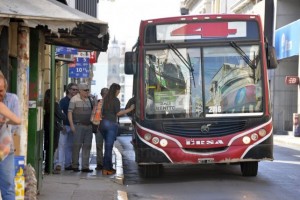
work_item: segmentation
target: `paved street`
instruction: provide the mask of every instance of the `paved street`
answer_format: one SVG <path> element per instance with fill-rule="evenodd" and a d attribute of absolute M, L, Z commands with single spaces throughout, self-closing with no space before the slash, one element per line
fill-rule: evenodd
<path fill-rule="evenodd" d="M 39 197 L 40 200 L 62 199 L 90 199 L 88 200 L 97 199 L 104 199 L 102 200 L 111 199 L 139 199 L 138 194 L 136 197 L 132 196 L 132 192 L 136 188 L 145 187 L 142 185 L 146 183 L 153 188 L 153 184 L 158 184 L 157 187 L 162 187 L 159 183 L 157 180 L 132 179 L 133 176 L 139 176 L 136 172 L 137 168 L 136 169 L 132 169 L 125 175 L 125 185 L 121 185 L 119 180 L 114 176 L 104 177 L 99 173 L 95 172 L 88 174 L 68 172 L 60 175 L 53 175 L 45 176 L 43 183 L 43 188 Z M 285 146 L 294 149 L 300 150 L 300 138 L 296 138 L 291 135 L 282 135 L 278 136 L 274 136 L 274 143 L 276 146 L 276 150 L 279 146 Z M 228 170 L 234 174 L 228 175 L 222 175 L 223 170 L 217 173 L 224 179 L 232 179 L 232 177 L 240 177 L 237 179 L 244 179 L 235 173 L 240 173 L 239 169 L 226 167 L 225 172 Z M 167 182 L 171 182 L 178 177 L 182 179 L 182 185 L 189 179 L 182 177 L 183 174 L 179 172 L 179 175 L 174 175 L 172 171 L 164 180 Z M 119 150 L 120 149 L 121 153 L 134 158 L 134 153 L 121 148 L 119 141 L 115 143 Z M 280 159 L 273 162 L 274 166 L 282 166 L 284 169 L 282 154 Z M 259 169 L 259 172 L 267 170 L 267 166 L 273 163 L 271 162 L 262 162 L 262 168 Z M 199 177 L 197 178 L 191 178 L 191 181 L 200 181 L 204 178 Z M 119 175 L 123 174 L 123 168 L 119 168 Z M 259 173 L 258 180 L 262 180 L 264 179 Z M 272 179 L 269 173 L 268 177 L 271 185 Z M 147 198 L 150 199 L 160 199 L 157 197 Z M 207 180 L 212 179 L 207 176 L 205 176 Z M 143 193 L 143 188 L 142 190 L 136 193 Z M 119 163 L 123 160 L 119 158 Z M 140 187 L 135 184 L 140 183 Z M 208 175 L 212 172 L 208 171 Z M 190 178 L 194 176 L 186 176 Z M 126 181 L 126 177 L 130 178 Z M 124 167 L 129 168 L 129 165 Z M 191 171 L 196 170 L 191 168 Z M 270 185 L 270 190 L 273 190 Z M 133 161 L 130 162 L 134 165 Z M 231 171 L 235 169 L 235 172 Z M 129 146 L 132 145 L 128 143 Z M 94 164 L 92 164 L 93 169 Z"/>
<path fill-rule="evenodd" d="M 118 176 L 104 176 L 100 173 L 95 171 L 92 173 L 82 173 L 66 172 L 59 175 L 50 175 L 44 176 L 42 189 L 39 196 L 38 195 L 39 200 L 69 199 L 76 200 L 88 199 L 89 200 L 102 200 L 113 199 L 124 200 L 128 198 L 132 200 L 136 199 L 140 196 L 132 196 L 132 190 L 138 186 L 132 186 L 128 187 L 127 184 L 136 185 L 140 180 L 135 180 L 129 177 L 134 176 L 139 176 L 134 171 L 130 171 L 128 175 L 126 174 L 129 178 L 126 183 L 125 179 L 125 185 L 119 184 L 124 182 L 117 177 L 123 177 L 123 168 L 119 166 L 117 173 Z M 300 147 L 300 137 L 295 137 L 292 134 L 288 135 L 274 135 L 275 152 L 279 148 L 286 147 L 289 149 L 296 150 L 299 155 Z M 272 166 L 276 166 L 276 168 L 284 170 L 285 172 L 282 176 L 289 171 L 286 164 L 294 162 L 284 158 L 285 154 L 276 156 Z M 267 176 L 271 185 L 274 181 L 274 185 L 283 178 L 279 173 L 275 179 L 272 179 L 272 172 L 268 175 L 264 173 L 263 176 Z M 115 164 L 122 165 L 121 153 L 115 147 L 115 153 L 117 153 Z M 155 180 L 144 180 L 140 183 L 147 183 L 151 185 L 159 183 Z M 270 165 L 272 162 L 262 163 L 262 169 L 259 169 L 261 174 L 261 170 L 269 170 L 266 165 Z M 180 176 L 180 173 L 174 177 L 168 176 L 168 182 L 173 181 L 176 176 Z M 118 141 L 116 143 L 116 147 L 122 151 L 124 151 Z M 135 156 L 130 151 L 126 151 L 126 156 Z M 236 175 L 232 174 L 229 176 L 225 176 L 226 179 L 232 179 L 230 176 L 236 177 Z M 290 184 L 285 180 L 286 185 L 291 185 L 288 187 L 297 187 Z M 91 169 L 96 167 L 95 163 L 91 163 Z M 262 175 L 259 174 L 259 180 L 263 181 Z M 183 185 L 186 178 L 182 177 L 181 177 Z M 94 154 L 95 150 L 95 146 L 93 146 L 92 151 Z M 286 153 L 291 150 L 281 150 Z M 275 188 L 269 187 L 270 192 Z M 153 197 L 149 199 L 158 199 L 158 197 Z M 224 178 L 224 175 L 220 174 L 221 172 L 217 172 Z M 210 179 L 208 176 L 204 179 Z M 197 181 L 197 179 L 192 179 L 193 181 Z M 142 193 L 141 189 L 138 193 Z M 238 172 L 240 170 L 234 169 Z M 203 181 L 203 178 L 199 179 Z"/>

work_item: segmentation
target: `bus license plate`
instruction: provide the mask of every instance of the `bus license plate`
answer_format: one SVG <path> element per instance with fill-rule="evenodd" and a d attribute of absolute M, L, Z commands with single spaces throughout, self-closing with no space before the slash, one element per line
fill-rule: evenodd
<path fill-rule="evenodd" d="M 203 164 L 207 164 L 214 163 L 214 158 L 198 158 L 198 163 Z"/>

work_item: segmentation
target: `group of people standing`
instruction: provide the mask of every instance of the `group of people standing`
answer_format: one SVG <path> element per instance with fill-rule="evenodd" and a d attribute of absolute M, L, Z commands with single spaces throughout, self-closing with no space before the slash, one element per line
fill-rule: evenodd
<path fill-rule="evenodd" d="M 118 129 L 117 118 L 134 110 L 134 105 L 124 110 L 120 110 L 120 102 L 117 97 L 119 94 L 121 88 L 119 84 L 113 83 L 108 90 L 108 88 L 102 88 L 101 93 L 102 99 L 98 101 L 91 100 L 89 85 L 85 83 L 76 84 L 71 82 L 66 89 L 66 96 L 60 100 L 59 105 L 55 102 L 54 117 L 55 115 L 54 142 L 54 148 L 55 152 L 52 152 L 54 156 L 54 172 L 59 173 L 62 169 L 63 166 L 65 170 L 72 170 L 75 172 L 90 172 L 94 171 L 89 166 L 89 161 L 93 135 L 93 129 L 91 121 L 91 118 L 93 107 L 97 106 L 96 104 L 101 104 L 102 121 L 95 132 L 97 156 L 97 165 L 96 170 L 102 170 L 102 175 L 108 175 L 115 174 L 112 163 L 112 151 L 114 143 L 116 139 Z M 49 127 L 50 117 L 47 122 L 47 116 L 50 116 L 50 109 L 47 111 L 46 103 L 50 104 L 50 102 L 45 101 L 45 119 L 44 124 L 45 138 L 44 142 L 45 152 L 49 151 L 49 142 L 50 136 Z M 46 165 L 45 172 L 50 172 L 49 159 L 50 153 L 46 153 L 46 157 L 45 159 Z M 81 169 L 79 169 L 79 160 L 80 150 L 81 152 Z M 63 121 L 63 127 L 59 124 Z M 103 153 L 103 142 L 104 144 L 104 156 Z"/>

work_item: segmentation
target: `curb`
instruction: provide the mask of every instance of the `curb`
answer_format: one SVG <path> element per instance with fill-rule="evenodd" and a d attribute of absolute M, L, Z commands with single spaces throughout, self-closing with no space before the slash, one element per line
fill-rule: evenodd
<path fill-rule="evenodd" d="M 118 184 L 123 185 L 124 183 L 124 176 L 123 169 L 122 156 L 119 150 L 114 146 L 113 149 L 114 154 L 115 152 L 115 162 L 116 172 L 115 179 L 114 181 Z M 127 192 L 119 190 L 117 192 L 117 200 L 128 200 L 127 193 Z"/>
<path fill-rule="evenodd" d="M 123 191 L 118 190 L 118 192 L 117 199 L 120 200 L 128 200 L 127 193 Z"/>
<path fill-rule="evenodd" d="M 124 184 L 124 178 L 123 169 L 122 156 L 118 149 L 115 147 L 113 147 L 113 150 L 115 154 L 115 165 L 116 169 L 115 182 L 122 185 Z"/>
<path fill-rule="evenodd" d="M 286 147 L 291 148 L 295 150 L 299 150 L 300 146 L 300 141 L 298 141 L 288 136 L 277 136 L 272 140 L 274 140 L 274 144 L 282 147 Z"/>

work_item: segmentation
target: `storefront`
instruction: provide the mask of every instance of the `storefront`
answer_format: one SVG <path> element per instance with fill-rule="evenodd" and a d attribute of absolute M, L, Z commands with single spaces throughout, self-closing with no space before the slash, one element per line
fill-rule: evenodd
<path fill-rule="evenodd" d="M 106 52 L 109 40 L 108 29 L 108 24 L 61 3 L 54 0 L 1 0 L 0 5 L 1 9 L 0 14 L 0 44 L 1 54 L 0 58 L 1 64 L 0 69 L 7 78 L 10 86 L 8 92 L 12 92 L 18 94 L 22 116 L 22 124 L 20 129 L 20 133 L 16 135 L 17 140 L 16 145 L 18 149 L 18 154 L 25 157 L 26 163 L 30 163 L 35 168 L 37 175 L 37 179 L 41 178 L 42 147 L 43 137 L 43 99 L 44 91 L 50 87 L 56 89 L 56 83 L 62 72 L 64 71 L 56 72 L 55 49 L 53 45 L 65 46 L 78 48 L 100 52 Z M 54 94 L 52 100 L 54 103 Z"/>
<path fill-rule="evenodd" d="M 300 39 L 299 35 L 300 29 L 300 19 L 281 27 L 275 31 L 275 45 L 277 57 L 280 66 L 276 69 L 277 71 L 276 83 L 273 84 L 274 88 L 273 89 L 274 93 L 272 94 L 273 98 L 273 104 L 274 130 L 276 134 L 287 134 L 287 132 L 291 132 L 293 129 L 293 113 L 300 113 L 299 100 L 298 96 L 299 92 L 299 85 L 297 80 L 299 79 L 299 53 Z"/>

